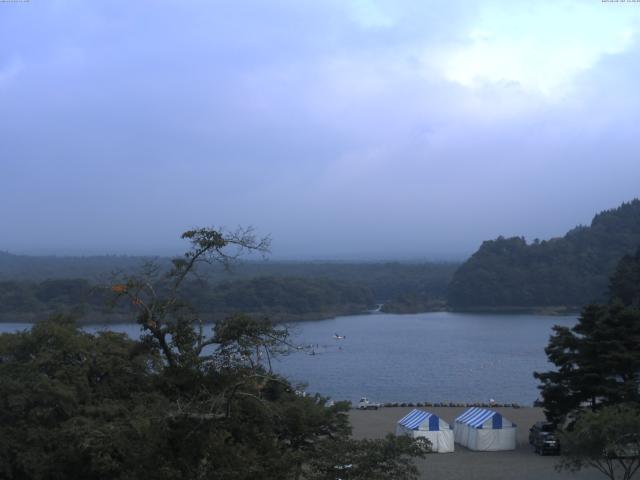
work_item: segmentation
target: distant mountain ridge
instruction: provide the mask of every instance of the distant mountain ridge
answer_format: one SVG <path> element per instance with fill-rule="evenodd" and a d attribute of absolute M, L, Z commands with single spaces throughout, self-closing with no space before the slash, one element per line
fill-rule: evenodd
<path fill-rule="evenodd" d="M 144 256 L 110 255 L 82 256 L 40 256 L 18 255 L 4 251 L 0 251 L 0 281 L 41 281 L 49 279 L 71 279 L 80 278 L 93 280 L 109 276 L 113 271 L 123 271 L 132 272 L 139 268 L 146 262 L 155 260 L 162 261 L 169 261 L 158 257 Z"/>
<path fill-rule="evenodd" d="M 571 230 L 563 237 L 528 244 L 523 237 L 503 238 L 487 241 L 456 271 L 449 286 L 447 298 L 449 306 L 454 309 L 521 307 L 549 307 L 554 306 L 579 307 L 590 302 L 602 302 L 607 298 L 609 279 L 621 257 L 635 253 L 640 245 L 640 200 L 635 199 L 614 209 L 604 211 L 595 215 L 590 226 L 580 226 Z"/>

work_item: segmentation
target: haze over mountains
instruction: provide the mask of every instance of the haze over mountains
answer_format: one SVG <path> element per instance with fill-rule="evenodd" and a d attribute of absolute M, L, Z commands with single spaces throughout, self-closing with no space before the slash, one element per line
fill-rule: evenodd
<path fill-rule="evenodd" d="M 204 280 L 185 285 L 185 295 L 201 311 L 213 318 L 240 311 L 267 314 L 277 319 L 312 319 L 365 311 L 383 302 L 383 311 L 405 313 L 443 309 L 538 309 L 548 307 L 574 309 L 593 301 L 601 301 L 607 297 L 608 280 L 622 256 L 635 253 L 640 245 L 640 200 L 636 199 L 596 215 L 589 226 L 578 226 L 562 237 L 528 242 L 522 237 L 502 237 L 484 242 L 476 253 L 462 264 L 447 262 L 245 262 L 235 265 L 231 273 L 212 266 L 203 270 Z M 108 295 L 101 288 L 109 284 L 113 272 L 134 272 L 147 262 L 153 261 L 168 269 L 170 259 L 163 257 L 107 256 L 85 257 L 32 257 L 0 253 L 0 316 L 5 320 L 28 314 L 35 317 L 60 310 L 76 312 L 82 303 L 94 313 L 110 315 L 105 306 Z"/>

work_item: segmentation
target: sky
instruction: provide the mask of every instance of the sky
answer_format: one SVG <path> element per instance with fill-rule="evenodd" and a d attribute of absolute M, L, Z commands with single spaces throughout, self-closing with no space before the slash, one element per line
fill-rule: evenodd
<path fill-rule="evenodd" d="M 593 0 L 509 1 L 296 0 L 214 1 L 179 0 L 93 1 L 33 0 L 26 2 L 0 2 L 0 250 L 29 254 L 173 254 L 184 250 L 179 233 L 198 225 L 229 229 L 252 225 L 258 234 L 271 235 L 273 259 L 460 259 L 472 253 L 483 241 L 500 235 L 542 239 L 559 236 L 578 224 L 588 224 L 595 213 L 640 196 L 640 3 Z"/>

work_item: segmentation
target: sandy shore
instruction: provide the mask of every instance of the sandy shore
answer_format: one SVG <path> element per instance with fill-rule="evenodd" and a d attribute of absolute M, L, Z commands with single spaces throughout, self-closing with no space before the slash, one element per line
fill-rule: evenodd
<path fill-rule="evenodd" d="M 584 471 L 577 473 L 565 472 L 557 473 L 554 468 L 558 461 L 558 457 L 536 455 L 528 442 L 528 430 L 534 422 L 545 419 L 541 409 L 529 407 L 516 409 L 510 408 L 495 408 L 505 417 L 518 425 L 516 450 L 500 452 L 474 452 L 456 444 L 454 453 L 428 455 L 426 459 L 417 462 L 424 479 L 479 480 L 507 479 L 524 480 L 603 480 L 602 474 L 594 470 Z M 375 411 L 363 411 L 353 410 L 350 414 L 354 438 L 379 438 L 395 431 L 396 422 L 413 408 L 385 408 Z M 455 418 L 467 408 L 438 407 L 422 408 L 430 411 L 452 424 Z"/>

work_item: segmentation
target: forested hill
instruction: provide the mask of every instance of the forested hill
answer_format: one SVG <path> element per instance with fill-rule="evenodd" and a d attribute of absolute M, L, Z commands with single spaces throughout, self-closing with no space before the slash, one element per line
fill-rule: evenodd
<path fill-rule="evenodd" d="M 432 262 L 371 262 L 269 261 L 243 261 L 236 264 L 228 271 L 218 265 L 209 266 L 203 265 L 199 272 L 213 285 L 223 282 L 245 280 L 266 277 L 290 278 L 329 279 L 339 283 L 363 286 L 370 289 L 377 303 L 384 303 L 409 296 L 415 296 L 423 302 L 427 300 L 444 300 L 448 284 L 460 263 Z M 17 282 L 35 284 L 51 280 L 86 280 L 93 284 L 108 283 L 113 277 L 113 273 L 136 273 L 147 263 L 152 262 L 164 268 L 170 267 L 170 259 L 166 257 L 121 256 L 113 255 L 77 257 L 36 256 L 18 255 L 0 251 L 0 282 Z"/>
<path fill-rule="evenodd" d="M 194 307 L 211 318 L 239 311 L 266 314 L 275 320 L 326 318 L 341 314 L 349 314 L 370 309 L 377 303 L 385 303 L 385 312 L 411 312 L 442 308 L 446 295 L 447 286 L 459 264 L 447 263 L 404 263 L 276 262 L 238 262 L 229 272 L 220 267 L 204 266 L 199 272 L 206 282 L 187 285 L 184 294 Z M 0 252 L 0 321 L 37 320 L 57 312 L 84 313 L 83 321 L 98 321 L 121 320 L 121 312 L 108 310 L 103 287 L 114 280 L 112 272 L 135 273 L 147 262 L 153 261 L 163 269 L 169 266 L 169 258 L 122 256 L 76 257 L 30 257 Z"/>
<path fill-rule="evenodd" d="M 594 301 L 601 302 L 607 298 L 608 280 L 621 257 L 634 253 L 640 245 L 640 200 L 636 199 L 615 209 L 604 211 L 595 216 L 590 226 L 580 226 L 570 231 L 563 237 L 528 244 L 523 237 L 503 238 L 484 242 L 476 253 L 457 270 L 449 286 L 448 303 L 451 308 L 524 307 L 543 307 L 556 306 L 577 307 Z"/>

